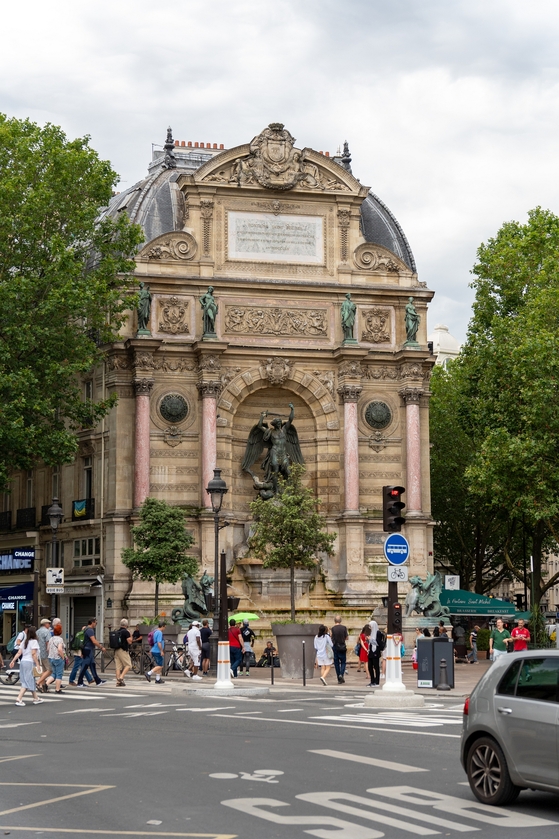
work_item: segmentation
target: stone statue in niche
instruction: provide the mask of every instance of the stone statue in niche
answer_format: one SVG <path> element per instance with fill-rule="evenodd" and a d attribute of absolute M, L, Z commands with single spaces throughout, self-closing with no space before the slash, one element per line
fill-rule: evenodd
<path fill-rule="evenodd" d="M 185 600 L 183 606 L 173 609 L 171 617 L 174 623 L 181 622 L 187 622 L 198 619 L 208 614 L 208 610 L 206 597 L 211 591 L 214 579 L 205 572 L 197 583 L 191 575 L 185 575 L 182 580 L 181 585 L 182 590 Z"/>
<path fill-rule="evenodd" d="M 354 329 L 356 313 L 356 306 L 351 299 L 351 294 L 347 293 L 341 307 L 341 320 L 344 339 L 343 343 L 346 344 L 350 343 L 353 344 L 358 343 L 354 337 Z"/>
<path fill-rule="evenodd" d="M 207 291 L 199 300 L 203 314 L 203 338 L 216 338 L 215 326 L 215 322 L 218 311 L 218 306 L 213 293 L 214 289 L 211 285 Z"/>
<path fill-rule="evenodd" d="M 414 298 L 410 296 L 408 299 L 408 303 L 405 308 L 405 324 L 407 340 L 406 341 L 406 345 L 410 346 L 418 346 L 416 338 L 420 322 L 420 317 L 413 303 Z"/>
<path fill-rule="evenodd" d="M 151 335 L 149 327 L 152 298 L 149 287 L 142 282 L 140 282 L 139 287 L 140 288 L 137 307 L 138 325 L 137 335 Z"/>
<path fill-rule="evenodd" d="M 242 469 L 250 474 L 253 480 L 254 488 L 258 490 L 262 499 L 267 500 L 275 496 L 278 492 L 278 479 L 281 475 L 284 479 L 289 478 L 291 462 L 295 462 L 303 465 L 304 461 L 296 429 L 293 424 L 294 414 L 294 405 L 290 403 L 290 413 L 286 422 L 282 422 L 281 415 L 272 413 L 274 417 L 269 427 L 264 420 L 270 412 L 266 411 L 262 412 L 258 423 L 251 429 L 246 446 L 242 465 Z M 261 467 L 264 472 L 264 481 L 259 480 L 252 471 L 252 467 L 265 448 L 269 449 Z"/>

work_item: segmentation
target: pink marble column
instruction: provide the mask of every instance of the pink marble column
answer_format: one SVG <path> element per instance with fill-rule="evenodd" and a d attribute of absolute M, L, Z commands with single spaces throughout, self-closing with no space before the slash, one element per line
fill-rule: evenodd
<path fill-rule="evenodd" d="M 201 505 L 205 508 L 211 509 L 211 499 L 206 490 L 209 482 L 213 477 L 213 471 L 217 465 L 217 400 L 222 388 L 221 383 L 216 381 L 204 381 L 197 384 L 202 397 L 202 417 L 201 450 L 202 479 L 201 492 Z"/>
<path fill-rule="evenodd" d="M 359 460 L 357 403 L 363 387 L 356 384 L 343 384 L 337 389 L 344 404 L 344 505 L 346 513 L 359 513 Z"/>
<path fill-rule="evenodd" d="M 134 380 L 134 386 L 136 394 L 135 417 L 135 445 L 134 468 L 134 508 L 140 507 L 149 494 L 150 472 L 150 393 L 153 386 L 153 380 L 143 378 Z"/>
<path fill-rule="evenodd" d="M 421 489 L 422 485 L 421 466 L 421 438 L 420 415 L 420 399 L 423 392 L 418 388 L 405 388 L 400 393 L 406 405 L 406 438 L 407 472 L 406 498 L 407 508 L 406 512 L 421 512 L 422 504 Z"/>

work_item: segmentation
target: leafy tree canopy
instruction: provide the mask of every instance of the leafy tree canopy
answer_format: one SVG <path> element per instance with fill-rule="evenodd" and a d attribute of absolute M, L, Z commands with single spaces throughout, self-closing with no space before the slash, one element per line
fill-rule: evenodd
<path fill-rule="evenodd" d="M 480 499 L 490 499 L 494 505 L 506 511 L 512 525 L 525 526 L 529 532 L 534 563 L 534 598 L 538 603 L 542 594 L 559 579 L 559 575 L 544 581 L 542 575 L 542 561 L 547 550 L 557 550 L 559 515 L 559 413 L 557 409 L 559 390 L 559 217 L 537 208 L 529 212 L 527 223 L 510 222 L 503 225 L 496 237 L 480 247 L 474 269 L 476 297 L 466 345 L 456 365 L 461 397 L 460 425 L 475 443 L 474 455 L 466 470 L 469 491 Z M 521 577 L 511 556 L 509 539 L 504 549 L 507 566 L 517 577 Z"/>
<path fill-rule="evenodd" d="M 43 127 L 26 120 L 9 119 L 0 113 L 0 486 L 5 486 L 10 470 L 31 467 L 39 458 L 51 465 L 72 461 L 76 448 L 75 430 L 93 426 L 111 407 L 112 399 L 92 403 L 83 400 L 77 375 L 89 370 L 102 359 L 101 343 L 111 341 L 123 322 L 130 303 L 123 298 L 123 290 L 130 284 L 134 253 L 143 236 L 140 228 L 129 223 L 125 213 L 115 221 L 105 218 L 99 220 L 99 210 L 108 203 L 119 176 L 89 147 L 89 137 L 69 141 L 60 128 L 49 124 Z"/>
<path fill-rule="evenodd" d="M 257 499 L 251 503 L 251 510 L 254 517 L 254 527 L 250 540 L 250 547 L 255 556 L 263 560 L 264 567 L 277 568 L 289 568 L 291 577 L 291 619 L 295 620 L 294 585 L 294 568 L 315 568 L 317 563 L 317 556 L 320 552 L 332 555 L 335 536 L 323 529 L 324 522 L 318 511 L 318 500 L 310 488 L 304 486 L 302 482 L 304 467 L 293 463 L 288 481 L 280 480 L 280 494 L 269 500 Z"/>
<path fill-rule="evenodd" d="M 122 563 L 131 570 L 134 576 L 143 580 L 156 581 L 156 593 L 155 614 L 158 614 L 158 588 L 160 583 L 176 583 L 183 575 L 194 575 L 198 567 L 197 559 L 186 554 L 194 542 L 194 537 L 185 529 L 185 514 L 183 510 L 164 501 L 149 497 L 144 502 L 140 510 L 140 524 L 131 528 L 135 548 L 126 548 L 122 550 Z"/>

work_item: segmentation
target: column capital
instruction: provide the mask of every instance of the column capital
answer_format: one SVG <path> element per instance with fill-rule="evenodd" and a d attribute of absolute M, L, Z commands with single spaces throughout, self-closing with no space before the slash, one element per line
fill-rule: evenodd
<path fill-rule="evenodd" d="M 223 387 L 220 381 L 210 380 L 206 380 L 204 381 L 199 381 L 196 386 L 203 399 L 206 398 L 218 399 Z"/>
<path fill-rule="evenodd" d="M 359 399 L 362 392 L 362 387 L 360 384 L 350 383 L 342 383 L 337 389 L 337 393 L 339 394 L 341 403 L 355 402 L 356 403 Z"/>
<path fill-rule="evenodd" d="M 142 378 L 132 380 L 136 396 L 143 395 L 149 395 L 153 387 L 154 383 L 153 379 Z"/>
<path fill-rule="evenodd" d="M 411 404 L 418 404 L 421 397 L 425 394 L 422 388 L 407 387 L 400 390 L 399 394 L 403 400 L 406 405 Z"/>

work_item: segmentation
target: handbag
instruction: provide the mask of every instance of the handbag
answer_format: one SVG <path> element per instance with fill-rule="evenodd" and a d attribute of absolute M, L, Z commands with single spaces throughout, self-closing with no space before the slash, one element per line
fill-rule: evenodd
<path fill-rule="evenodd" d="M 361 646 L 361 642 L 358 642 L 355 646 L 353 651 L 356 656 L 359 656 L 360 654 Z"/>
<path fill-rule="evenodd" d="M 334 659 L 334 652 L 332 647 L 328 644 L 326 644 L 325 652 L 327 657 L 329 661 L 333 661 Z"/>
<path fill-rule="evenodd" d="M 40 677 L 43 673 L 43 669 L 41 665 L 37 666 L 39 667 L 33 666 L 32 673 L 33 677 L 36 678 Z"/>

